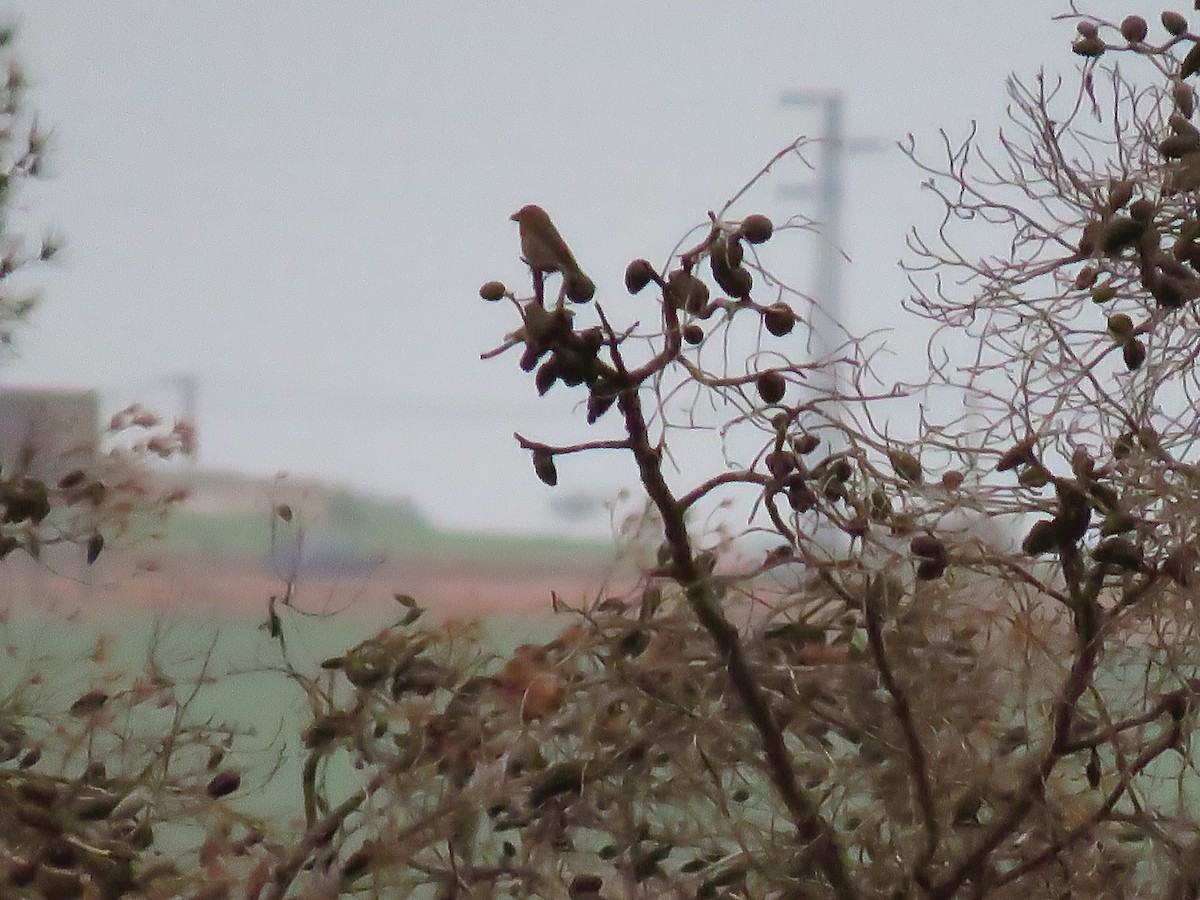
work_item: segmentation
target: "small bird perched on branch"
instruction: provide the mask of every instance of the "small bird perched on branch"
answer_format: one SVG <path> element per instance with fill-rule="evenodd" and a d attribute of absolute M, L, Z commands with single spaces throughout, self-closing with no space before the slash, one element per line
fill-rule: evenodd
<path fill-rule="evenodd" d="M 538 205 L 528 204 L 509 217 L 518 223 L 523 260 L 533 269 L 535 298 L 539 305 L 544 305 L 544 277 L 546 273 L 559 272 L 563 278 L 563 290 L 567 298 L 575 302 L 587 302 L 594 296 L 595 286 L 591 279 L 581 270 L 571 251 L 546 212 Z"/>

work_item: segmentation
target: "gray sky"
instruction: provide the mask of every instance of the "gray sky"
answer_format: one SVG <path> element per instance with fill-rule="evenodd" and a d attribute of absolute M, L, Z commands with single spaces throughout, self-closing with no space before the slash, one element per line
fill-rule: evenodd
<path fill-rule="evenodd" d="M 33 217 L 67 239 L 61 259 L 41 275 L 45 303 L 20 338 L 19 358 L 0 373 L 5 382 L 100 388 L 113 406 L 139 399 L 170 413 L 179 403 L 162 379 L 186 371 L 199 378 L 201 459 L 207 467 L 316 476 L 374 492 L 410 496 L 442 524 L 510 530 L 557 528 L 543 488 L 511 433 L 571 441 L 588 436 L 561 387 L 540 401 L 512 355 L 486 364 L 478 357 L 514 325 L 511 311 L 478 300 L 478 286 L 491 277 L 526 286 L 510 212 L 533 201 L 550 210 L 615 318 L 635 319 L 644 300 L 626 296 L 620 284 L 624 264 L 637 255 L 660 262 L 683 233 L 731 195 L 779 148 L 819 125 L 814 114 L 779 106 L 782 90 L 842 89 L 850 134 L 892 142 L 911 131 L 933 155 L 940 126 L 961 137 L 974 117 L 993 133 L 1003 114 L 1006 75 L 1072 67 L 1071 25 L 1049 19 L 1064 7 L 1043 0 L 871 2 L 644 3 L 170 2 L 26 0 L 9 4 L 21 26 L 19 51 L 34 85 L 29 101 L 55 133 L 50 179 L 25 195 Z M 854 260 L 844 274 L 851 330 L 898 322 L 906 284 L 896 265 L 908 226 L 932 221 L 937 205 L 918 191 L 920 176 L 896 150 L 850 161 L 844 248 Z M 630 462 L 612 454 L 593 465 L 561 465 L 560 491 L 608 496 L 634 480 Z M 793 162 L 733 212 L 812 213 L 803 199 L 783 199 L 776 188 L 812 178 Z M 812 238 L 796 237 L 770 260 L 801 286 L 808 285 Z M 1093 9 L 1118 18 L 1133 7 L 1105 0 Z"/>

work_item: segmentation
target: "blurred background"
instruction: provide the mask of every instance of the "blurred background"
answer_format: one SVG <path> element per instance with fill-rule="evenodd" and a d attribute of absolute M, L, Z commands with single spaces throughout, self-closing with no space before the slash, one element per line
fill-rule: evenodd
<path fill-rule="evenodd" d="M 614 319 L 635 321 L 647 300 L 625 295 L 621 274 L 632 257 L 664 263 L 677 242 L 746 183 L 777 151 L 800 136 L 841 140 L 835 173 L 816 147 L 777 166 L 729 215 L 838 216 L 834 235 L 792 232 L 771 246 L 770 266 L 793 285 L 817 293 L 834 278 L 844 325 L 853 332 L 889 327 L 896 377 L 919 374 L 924 362 L 899 306 L 909 287 L 898 263 L 909 228 L 935 226 L 940 209 L 895 143 L 911 133 L 928 158 L 938 158 L 941 127 L 960 140 L 975 121 L 988 136 L 1004 121 L 1006 76 L 1073 70 L 1072 23 L 1050 20 L 1061 6 L 1030 0 L 1000 4 L 767 2 L 737 8 L 692 2 L 355 4 L 95 2 L 10 2 L 30 86 L 29 104 L 53 135 L 48 177 L 22 198 L 32 236 L 51 229 L 64 239 L 61 256 L 33 276 L 44 300 L 0 374 L 0 386 L 94 392 L 101 420 L 135 400 L 165 415 L 195 419 L 200 451 L 188 466 L 237 493 L 241 478 L 272 486 L 277 474 L 380 501 L 392 499 L 431 529 L 604 538 L 613 528 L 604 504 L 635 483 L 631 462 L 615 453 L 562 462 L 557 490 L 541 485 L 512 432 L 564 443 L 602 434 L 586 428 L 574 396 L 559 389 L 540 399 L 512 356 L 479 360 L 515 323 L 512 308 L 480 302 L 477 288 L 491 278 L 528 291 L 511 212 L 533 201 L 550 211 Z M 1116 17 L 1138 10 L 1100 1 L 1091 11 Z M 799 330 L 780 349 L 806 352 Z"/>

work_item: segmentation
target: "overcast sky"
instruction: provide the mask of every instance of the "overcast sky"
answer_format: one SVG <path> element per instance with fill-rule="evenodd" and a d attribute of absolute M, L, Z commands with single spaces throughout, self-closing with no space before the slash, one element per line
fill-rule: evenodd
<path fill-rule="evenodd" d="M 838 90 L 844 94 L 849 135 L 892 143 L 911 131 L 933 156 L 939 126 L 961 137 L 975 118 L 993 133 L 1004 112 L 1006 75 L 1072 69 L 1071 24 L 1049 21 L 1063 6 L 1043 0 L 890 2 L 540 2 L 139 2 L 29 0 L 8 4 L 20 25 L 19 52 L 33 84 L 29 102 L 55 134 L 49 179 L 23 197 L 34 219 L 66 237 L 63 256 L 39 278 L 45 298 L 2 381 L 100 389 L 110 406 L 141 399 L 170 414 L 180 407 L 167 379 L 181 372 L 198 378 L 200 457 L 205 466 L 266 474 L 284 471 L 416 500 L 438 523 L 527 532 L 561 525 L 511 432 L 575 441 L 587 434 L 561 389 L 540 401 L 511 356 L 485 364 L 478 357 L 514 325 L 510 310 L 480 302 L 477 287 L 490 278 L 526 285 L 510 213 L 533 201 L 550 210 L 614 316 L 634 319 L 641 303 L 620 288 L 624 264 L 637 255 L 661 262 L 683 233 L 736 191 L 777 149 L 820 126 L 815 113 L 780 106 L 783 90 Z M 906 281 L 897 267 L 908 227 L 932 221 L 938 207 L 919 191 L 920 176 L 895 148 L 848 161 L 844 282 L 851 330 L 897 322 Z M 630 462 L 612 454 L 594 466 L 562 466 L 559 492 L 607 497 L 634 480 Z M 811 200 L 778 193 L 813 176 L 791 163 L 733 211 L 812 214 Z M 803 287 L 812 259 L 804 238 L 774 262 Z M 1113 17 L 1138 9 L 1107 0 L 1094 8 Z"/>

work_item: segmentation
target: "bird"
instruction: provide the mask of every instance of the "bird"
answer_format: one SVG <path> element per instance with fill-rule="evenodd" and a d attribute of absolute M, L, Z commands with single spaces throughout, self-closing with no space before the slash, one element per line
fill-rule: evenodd
<path fill-rule="evenodd" d="M 595 283 L 582 271 L 568 246 L 544 209 L 534 204 L 527 204 L 509 218 L 518 224 L 523 259 L 533 271 L 534 276 L 535 298 L 539 304 L 543 304 L 543 282 L 545 274 L 557 272 L 563 276 L 563 289 L 568 299 L 577 302 L 588 302 L 595 294 Z"/>

